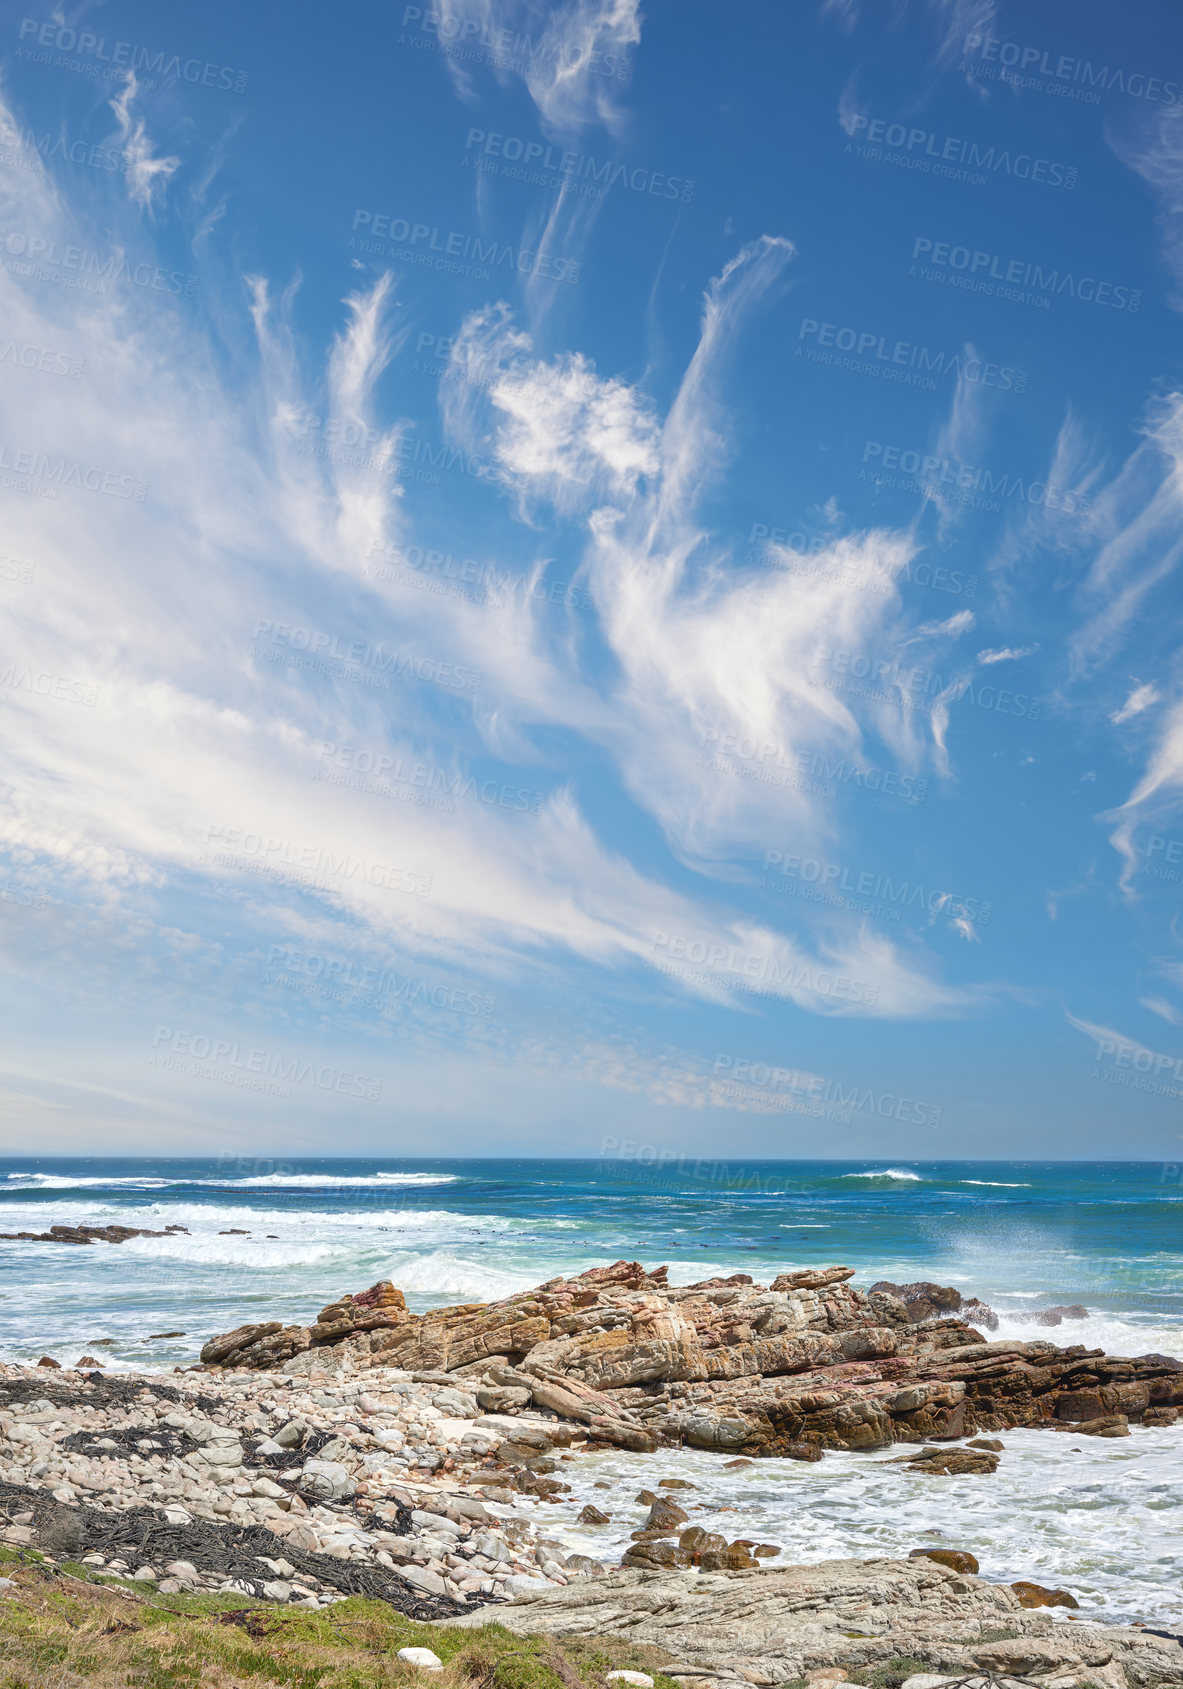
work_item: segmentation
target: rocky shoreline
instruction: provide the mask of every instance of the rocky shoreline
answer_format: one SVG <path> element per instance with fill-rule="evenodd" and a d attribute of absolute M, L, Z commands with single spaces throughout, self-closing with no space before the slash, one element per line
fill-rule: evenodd
<path fill-rule="evenodd" d="M 711 1533 L 689 1519 L 679 1479 L 647 1483 L 645 1454 L 689 1445 L 743 1465 L 766 1455 L 816 1461 L 832 1450 L 906 1446 L 900 1460 L 934 1480 L 969 1472 L 988 1482 L 1002 1444 L 988 1433 L 1015 1425 L 1128 1437 L 1130 1422 L 1171 1425 L 1183 1400 L 1183 1364 L 1165 1356 L 1113 1357 L 1079 1346 L 989 1341 L 964 1319 L 944 1314 L 930 1287 L 853 1288 L 849 1268 L 803 1269 L 762 1288 L 744 1276 L 670 1288 L 663 1270 L 621 1262 L 502 1301 L 412 1315 L 392 1284 L 337 1299 L 307 1328 L 258 1321 L 206 1342 L 200 1366 L 165 1374 L 115 1375 L 54 1366 L 0 1367 L 0 1535 L 6 1543 L 167 1593 L 207 1590 L 316 1609 L 359 1593 L 388 1602 L 413 1619 L 481 1624 L 491 1617 L 523 1633 L 582 1634 L 580 1626 L 663 1645 L 684 1665 L 680 1680 L 774 1683 L 906 1657 L 937 1676 L 990 1670 L 1059 1686 L 1183 1685 L 1183 1648 L 1164 1634 L 1079 1620 L 1070 1593 L 981 1581 L 970 1553 L 922 1548 L 911 1558 L 783 1567 L 778 1544 Z M 575 1552 L 546 1529 L 550 1506 L 569 1491 L 570 1462 L 597 1448 L 635 1452 L 637 1493 L 609 1499 L 648 1507 L 618 1568 Z"/>
<path fill-rule="evenodd" d="M 396 1287 L 385 1282 L 329 1305 L 308 1328 L 257 1322 L 210 1340 L 201 1351 L 205 1365 L 313 1376 L 328 1365 L 358 1374 L 388 1368 L 438 1372 L 471 1389 L 486 1411 L 518 1411 L 530 1405 L 586 1428 L 586 1435 L 639 1452 L 677 1444 L 742 1455 L 815 1459 L 828 1448 L 875 1450 L 901 1443 L 952 1441 L 1018 1426 L 1071 1427 L 1076 1434 L 1125 1435 L 1130 1422 L 1173 1425 L 1183 1402 L 1183 1362 L 1166 1356 L 1115 1357 L 1079 1344 L 1062 1348 L 1047 1340 L 986 1340 L 966 1317 L 939 1315 L 930 1293 L 909 1301 L 895 1292 L 921 1289 L 960 1301 L 959 1293 L 936 1286 L 855 1288 L 852 1268 L 838 1266 L 784 1273 L 764 1288 L 743 1273 L 678 1288 L 667 1283 L 667 1268 L 621 1262 L 490 1304 L 469 1304 L 413 1315 Z M 991 1471 L 988 1448 L 961 1469 Z"/>

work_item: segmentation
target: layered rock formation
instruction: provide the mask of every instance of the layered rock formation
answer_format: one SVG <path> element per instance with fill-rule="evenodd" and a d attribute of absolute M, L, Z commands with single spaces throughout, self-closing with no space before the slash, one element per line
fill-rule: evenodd
<path fill-rule="evenodd" d="M 1061 1689 L 1179 1685 L 1183 1680 L 1183 1650 L 1175 1640 L 1139 1629 L 1082 1622 L 1056 1623 L 1048 1613 L 1025 1611 L 1016 1592 L 923 1558 L 904 1560 L 846 1560 L 777 1569 L 708 1572 L 691 1579 L 674 1572 L 620 1571 L 518 1599 L 497 1611 L 497 1623 L 519 1634 L 619 1636 L 664 1647 L 675 1657 L 663 1670 L 690 1689 L 721 1683 L 768 1685 L 877 1667 L 895 1670 L 886 1683 L 927 1672 L 959 1680 L 1022 1679 Z M 488 1612 L 442 1621 L 465 1629 L 488 1621 Z"/>
<path fill-rule="evenodd" d="M 412 1315 L 400 1291 L 386 1282 L 331 1303 L 309 1328 L 253 1323 L 211 1340 L 201 1352 L 206 1366 L 305 1375 L 330 1363 L 362 1371 L 375 1366 L 451 1375 L 471 1389 L 485 1412 L 515 1413 L 531 1405 L 583 1424 L 588 1436 L 640 1451 L 680 1444 L 743 1455 L 813 1457 L 826 1448 L 874 1450 L 896 1443 L 941 1442 L 1020 1425 L 1057 1427 L 1127 1419 L 1172 1424 L 1183 1401 L 1183 1363 L 1157 1354 L 1125 1359 L 1079 1345 L 1062 1349 L 1047 1341 L 987 1340 L 965 1319 L 953 1316 L 916 1320 L 914 1309 L 888 1289 L 861 1290 L 849 1284 L 854 1269 L 839 1266 L 785 1273 L 764 1288 L 743 1274 L 684 1287 L 669 1286 L 665 1269 L 620 1262 L 490 1304 L 468 1304 Z M 949 1471 L 935 1449 L 916 1458 L 921 1470 Z M 996 1461 L 983 1450 L 960 1470 L 990 1471 Z"/>

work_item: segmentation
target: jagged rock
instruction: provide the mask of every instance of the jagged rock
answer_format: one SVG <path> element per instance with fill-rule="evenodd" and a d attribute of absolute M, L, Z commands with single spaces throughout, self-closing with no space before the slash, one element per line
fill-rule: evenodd
<path fill-rule="evenodd" d="M 702 1548 L 697 1557 L 697 1561 L 704 1572 L 727 1571 L 739 1571 L 756 1568 L 759 1563 L 742 1544 L 734 1543 L 719 1549 Z"/>
<path fill-rule="evenodd" d="M 922 1448 L 918 1454 L 891 1463 L 906 1464 L 910 1470 L 928 1474 L 955 1475 L 993 1473 L 998 1467 L 998 1456 L 991 1452 L 967 1448 Z"/>
<path fill-rule="evenodd" d="M 1073 1423 L 1058 1423 L 1054 1429 L 1076 1435 L 1085 1435 L 1114 1438 L 1130 1435 L 1128 1420 L 1124 1414 L 1099 1416 L 1095 1418 Z"/>
<path fill-rule="evenodd" d="M 1019 1599 L 1020 1606 L 1025 1609 L 1058 1606 L 1079 1610 L 1079 1602 L 1068 1592 L 1061 1590 L 1052 1590 L 1032 1582 L 1018 1581 L 1009 1585 Z"/>
<path fill-rule="evenodd" d="M 626 1551 L 621 1566 L 648 1569 L 664 1569 L 690 1566 L 691 1562 L 690 1554 L 668 1540 L 637 1542 Z"/>
<path fill-rule="evenodd" d="M 163 1237 L 178 1233 L 190 1236 L 188 1228 L 178 1225 L 170 1225 L 162 1230 L 129 1227 L 112 1224 L 104 1226 L 71 1225 L 58 1224 L 41 1233 L 24 1231 L 13 1234 L 0 1234 L 0 1239 L 7 1241 L 21 1240 L 82 1245 L 88 1245 L 97 1242 L 121 1243 L 137 1236 Z"/>
<path fill-rule="evenodd" d="M 963 1301 L 958 1311 L 969 1325 L 995 1331 L 999 1328 L 999 1318 L 995 1311 L 977 1298 Z"/>
<path fill-rule="evenodd" d="M 974 1555 L 968 1552 L 954 1549 L 930 1548 L 919 1548 L 910 1551 L 909 1558 L 928 1558 L 956 1572 L 965 1572 L 976 1574 L 979 1570 L 979 1563 Z"/>
<path fill-rule="evenodd" d="M 527 1407 L 579 1428 L 592 1444 L 649 1453 L 661 1446 L 687 1445 L 742 1459 L 758 1456 L 817 1460 L 826 1449 L 879 1450 L 898 1442 L 928 1445 L 965 1439 L 1013 1426 L 1081 1429 L 1093 1421 L 1165 1416 L 1183 1404 L 1183 1363 L 1165 1356 L 1114 1357 L 1082 1346 L 1061 1350 L 1047 1340 L 982 1340 L 958 1291 L 926 1281 L 856 1288 L 847 1267 L 809 1268 L 782 1274 L 766 1289 L 744 1274 L 670 1287 L 666 1270 L 623 1261 L 487 1304 L 464 1304 L 412 1316 L 389 1281 L 330 1303 L 310 1327 L 252 1324 L 208 1341 L 201 1353 L 206 1366 L 305 1374 L 330 1350 L 333 1364 L 360 1374 L 373 1367 L 397 1367 L 426 1382 L 463 1384 L 463 1411 L 501 1409 L 475 1421 L 473 1436 L 488 1428 L 513 1445 L 499 1460 L 516 1471 L 549 1450 L 515 1450 Z M 935 1454 L 913 1455 L 925 1471 L 990 1471 L 990 1449 L 957 1450 L 957 1467 Z M 1084 1434 L 1120 1435 L 1101 1426 Z"/>
<path fill-rule="evenodd" d="M 686 1511 L 667 1498 L 659 1497 L 653 1501 L 646 1523 L 646 1529 L 667 1532 L 676 1526 L 687 1522 L 689 1516 Z"/>
<path fill-rule="evenodd" d="M 610 1516 L 591 1504 L 586 1504 L 577 1518 L 577 1523 L 589 1525 L 598 1525 L 610 1523 Z"/>

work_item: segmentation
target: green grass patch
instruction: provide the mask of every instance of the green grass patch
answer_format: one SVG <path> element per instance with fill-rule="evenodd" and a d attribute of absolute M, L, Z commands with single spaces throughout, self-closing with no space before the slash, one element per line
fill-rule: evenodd
<path fill-rule="evenodd" d="M 570 1639 L 514 1636 L 493 1622 L 471 1631 L 409 1621 L 386 1604 L 354 1597 L 317 1611 L 280 1607 L 238 1596 L 200 1594 L 165 1596 L 135 1580 L 96 1577 L 89 1567 L 69 1566 L 59 1572 L 28 1557 L 10 1572 L 18 1586 L 0 1604 L 0 1689 L 412 1689 L 576 1689 L 604 1689 L 603 1674 L 612 1669 L 644 1670 L 655 1677 L 656 1689 L 680 1689 L 661 1669 L 671 1658 L 659 1648 L 609 1637 Z M 443 1660 L 445 1669 L 428 1677 L 396 1659 L 399 1648 L 428 1646 Z"/>

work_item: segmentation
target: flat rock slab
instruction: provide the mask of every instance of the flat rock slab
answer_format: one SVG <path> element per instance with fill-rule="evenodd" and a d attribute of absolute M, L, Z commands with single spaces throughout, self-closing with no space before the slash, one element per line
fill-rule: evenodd
<path fill-rule="evenodd" d="M 962 1678 L 981 1671 L 1066 1683 L 1090 1681 L 1105 1689 L 1183 1685 L 1183 1646 L 1130 1628 L 1088 1623 L 1056 1624 L 1048 1614 L 1023 1611 L 1011 1588 L 956 1573 L 930 1560 L 838 1560 L 774 1570 L 704 1573 L 616 1571 L 515 1600 L 497 1609 L 497 1622 L 518 1635 L 613 1635 L 663 1647 L 692 1673 L 761 1684 L 785 1683 L 824 1667 L 841 1666 L 851 1671 L 903 1657 L 919 1662 L 935 1676 Z M 447 1625 L 470 1629 L 488 1622 L 488 1612 L 443 1619 Z"/>

